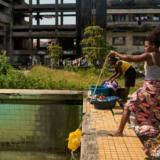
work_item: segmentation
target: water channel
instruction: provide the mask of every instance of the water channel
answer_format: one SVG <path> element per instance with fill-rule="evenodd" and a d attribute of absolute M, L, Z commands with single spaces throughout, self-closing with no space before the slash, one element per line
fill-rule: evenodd
<path fill-rule="evenodd" d="M 82 118 L 83 98 L 83 94 L 31 94 L 21 93 L 15 94 L 11 93 L 5 94 L 1 93 L 0 96 L 0 156 L 0 160 L 74 160 L 79 160 L 79 153 L 74 153 L 71 157 L 71 155 L 67 148 L 67 140 L 69 133 L 75 131 L 78 127 L 80 123 Z"/>

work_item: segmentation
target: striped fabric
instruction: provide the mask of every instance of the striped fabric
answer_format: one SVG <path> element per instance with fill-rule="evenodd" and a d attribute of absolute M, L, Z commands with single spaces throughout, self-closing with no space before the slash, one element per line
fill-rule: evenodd
<path fill-rule="evenodd" d="M 136 125 L 156 125 L 160 124 L 160 80 L 145 80 L 144 83 L 143 87 L 141 88 L 133 94 L 130 100 L 127 104 L 130 111 L 134 112 L 136 116 Z"/>

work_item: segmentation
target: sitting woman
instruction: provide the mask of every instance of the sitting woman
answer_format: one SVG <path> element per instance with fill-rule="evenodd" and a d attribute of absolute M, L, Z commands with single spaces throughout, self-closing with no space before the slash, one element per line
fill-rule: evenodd
<path fill-rule="evenodd" d="M 123 60 L 130 62 L 141 62 L 146 61 L 146 63 L 144 67 L 145 69 L 145 79 L 143 87 L 141 88 L 133 94 L 130 100 L 125 105 L 123 114 L 121 120 L 120 124 L 117 131 L 112 131 L 108 132 L 108 135 L 115 136 L 123 136 L 123 131 L 127 121 L 128 121 L 130 115 L 130 111 L 135 112 L 136 125 L 156 125 L 160 124 L 160 53 L 159 49 L 160 45 L 160 30 L 156 29 L 151 34 L 146 37 L 145 42 L 145 47 L 146 53 L 139 55 L 131 57 L 132 56 L 123 55 L 113 51 L 110 52 L 109 56 L 112 57 L 118 56 L 119 57 Z"/>

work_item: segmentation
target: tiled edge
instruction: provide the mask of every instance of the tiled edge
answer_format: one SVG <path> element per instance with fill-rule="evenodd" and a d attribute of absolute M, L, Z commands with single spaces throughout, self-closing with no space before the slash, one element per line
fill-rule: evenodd
<path fill-rule="evenodd" d="M 123 111 L 117 103 L 116 106 L 112 111 L 110 110 L 96 110 L 92 104 L 89 108 L 88 101 L 87 103 L 84 99 L 84 113 L 87 112 L 87 115 L 84 122 L 83 121 L 82 129 L 83 133 L 81 147 L 81 160 L 86 160 L 88 159 L 97 160 L 143 160 L 147 157 L 142 149 L 143 146 L 141 142 L 133 130 L 127 128 L 129 124 L 125 125 L 124 136 L 122 137 L 112 137 L 107 135 L 107 132 L 111 130 L 115 130 L 117 129 L 120 122 Z"/>

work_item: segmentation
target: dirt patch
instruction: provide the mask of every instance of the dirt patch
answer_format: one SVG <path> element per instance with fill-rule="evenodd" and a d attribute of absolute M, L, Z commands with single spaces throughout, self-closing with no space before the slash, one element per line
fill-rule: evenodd
<path fill-rule="evenodd" d="M 27 70 L 23 71 L 25 76 L 27 76 L 30 72 L 30 70 Z"/>

